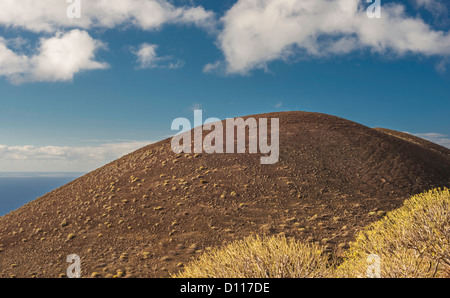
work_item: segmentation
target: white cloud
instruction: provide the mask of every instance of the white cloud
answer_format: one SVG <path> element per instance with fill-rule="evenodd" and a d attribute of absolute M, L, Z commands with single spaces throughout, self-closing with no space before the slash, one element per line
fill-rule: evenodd
<path fill-rule="evenodd" d="M 203 72 L 208 73 L 219 73 L 223 71 L 224 71 L 225 67 L 224 63 L 221 61 L 217 61 L 214 63 L 210 63 L 206 64 L 203 68 Z"/>
<path fill-rule="evenodd" d="M 434 16 L 438 17 L 444 15 L 448 14 L 448 9 L 446 5 L 440 0 L 413 0 L 414 4 L 419 8 L 423 8 L 431 12 Z"/>
<path fill-rule="evenodd" d="M 186 63 L 182 60 L 176 59 L 172 61 L 167 63 L 166 67 L 170 69 L 177 69 L 182 68 L 185 64 Z M 172 59 L 172 57 L 168 57 L 171 59 Z"/>
<path fill-rule="evenodd" d="M 198 26 L 212 32 L 215 27 L 215 16 L 213 12 L 207 11 L 202 6 L 177 6 L 166 0 L 81 0 L 81 18 L 75 19 L 68 18 L 67 11 L 72 4 L 62 0 L 0 0 L 0 27 L 20 29 L 38 33 L 42 36 L 39 48 L 29 55 L 22 54 L 21 50 L 29 45 L 22 39 L 14 39 L 6 40 L 0 36 L 0 76 L 6 77 L 13 83 L 50 81 L 71 81 L 75 74 L 85 70 L 104 69 L 109 65 L 95 60 L 95 52 L 104 46 L 101 42 L 90 37 L 86 30 L 101 28 L 111 28 L 133 26 L 143 30 L 156 30 L 167 24 L 178 24 Z M 152 61 L 151 53 L 142 52 L 143 68 L 153 67 L 155 61 L 160 61 L 157 67 L 172 69 L 180 68 L 184 65 L 184 61 L 170 57 L 157 57 Z"/>
<path fill-rule="evenodd" d="M 435 65 L 435 70 L 439 73 L 443 74 L 446 73 L 447 69 L 447 65 L 449 64 L 449 59 L 447 58 L 445 58 L 443 59 Z"/>
<path fill-rule="evenodd" d="M 135 52 L 135 56 L 136 55 L 138 59 L 138 63 L 140 64 L 140 68 L 155 68 L 157 65 L 158 58 L 156 53 L 157 45 L 153 45 L 145 43 L 140 46 L 139 50 Z"/>
<path fill-rule="evenodd" d="M 96 146 L 75 147 L 63 146 L 47 146 L 43 147 L 29 146 L 12 146 L 0 145 L 0 168 L 4 171 L 40 171 L 44 168 L 48 171 L 76 171 L 83 172 L 92 170 L 151 143 L 150 141 L 130 141 L 126 142 L 107 143 Z"/>
<path fill-rule="evenodd" d="M 5 76 L 9 77 L 12 76 L 16 76 L 17 74 L 26 72 L 29 67 L 29 61 L 28 57 L 21 55 L 17 54 L 11 50 L 6 46 L 6 41 L 2 38 L 0 38 L 0 76 Z"/>
<path fill-rule="evenodd" d="M 178 24 L 192 24 L 200 27 L 209 28 L 214 21 L 214 13 L 207 11 L 202 7 L 177 7 L 165 0 L 81 0 L 81 19 L 71 19 L 67 17 L 67 10 L 70 4 L 63 0 L 2 0 L 0 3 L 0 25 L 20 28 L 35 32 L 53 32 L 65 28 L 79 28 L 83 29 L 96 28 L 111 28 L 122 25 L 133 25 L 141 29 L 148 30 L 158 29 L 163 25 L 167 23 Z"/>
<path fill-rule="evenodd" d="M 184 66 L 184 62 L 182 60 L 176 59 L 170 56 L 166 56 L 160 57 L 156 53 L 158 46 L 153 44 L 143 43 L 138 50 L 133 52 L 137 57 L 137 61 L 139 64 L 139 68 L 144 69 L 161 68 L 176 69 L 180 68 Z"/>
<path fill-rule="evenodd" d="M 223 31 L 219 34 L 218 43 L 225 56 L 226 73 L 245 74 L 256 68 L 266 68 L 268 63 L 275 60 L 287 60 L 293 57 L 321 57 L 346 54 L 356 50 L 368 49 L 376 53 L 392 53 L 396 55 L 402 55 L 410 53 L 428 56 L 436 55 L 445 56 L 450 56 L 450 36 L 448 32 L 436 31 L 418 17 L 410 17 L 406 15 L 404 6 L 397 4 L 387 4 L 382 6 L 382 19 L 369 19 L 366 14 L 366 6 L 359 0 L 240 0 L 222 17 Z M 221 63 L 213 63 L 205 66 L 204 71 L 208 72 L 220 67 Z"/>
<path fill-rule="evenodd" d="M 432 142 L 448 148 L 450 149 L 450 137 L 446 135 L 438 133 L 418 133 L 416 134 L 412 134 L 414 135 L 421 138 L 428 140 Z"/>
<path fill-rule="evenodd" d="M 20 83 L 26 81 L 71 81 L 76 73 L 86 70 L 103 69 L 107 67 L 107 64 L 95 60 L 95 53 L 104 46 L 101 42 L 93 39 L 87 32 L 75 29 L 64 34 L 58 32 L 54 37 L 41 39 L 39 48 L 35 50 L 34 54 L 30 56 L 23 55 L 13 51 L 7 47 L 8 42 L 4 39 L 0 38 L 0 76 L 4 76 L 16 83 Z"/>

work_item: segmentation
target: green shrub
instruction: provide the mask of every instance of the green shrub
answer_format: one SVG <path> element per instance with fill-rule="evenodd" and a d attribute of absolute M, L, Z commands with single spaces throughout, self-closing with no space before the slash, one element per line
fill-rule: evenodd
<path fill-rule="evenodd" d="M 367 258 L 371 253 L 379 256 L 381 263 L 381 277 L 389 278 L 412 277 L 450 277 L 450 193 L 448 188 L 443 190 L 434 190 L 414 196 L 405 202 L 401 208 L 388 213 L 386 217 L 370 226 L 359 233 L 355 241 L 346 254 L 346 261 L 338 268 L 336 275 L 342 277 L 357 277 L 366 276 L 367 266 Z"/>

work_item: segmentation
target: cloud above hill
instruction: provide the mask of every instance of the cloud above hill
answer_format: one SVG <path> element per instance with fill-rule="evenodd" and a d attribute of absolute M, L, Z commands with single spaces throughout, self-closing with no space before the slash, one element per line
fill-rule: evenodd
<path fill-rule="evenodd" d="M 139 64 L 138 68 L 143 69 L 163 68 L 174 69 L 180 68 L 184 65 L 184 61 L 168 56 L 161 57 L 157 55 L 157 51 L 158 45 L 153 44 L 143 43 L 137 50 L 133 50 L 133 53 L 136 55 L 138 64 Z"/>
<path fill-rule="evenodd" d="M 194 25 L 209 31 L 214 27 L 215 17 L 213 12 L 207 11 L 201 6 L 185 6 L 177 7 L 166 0 L 115 0 L 81 1 L 81 18 L 68 18 L 67 11 L 70 5 L 64 0 L 1 0 L 0 5 L 0 25 L 7 29 L 13 29 L 33 32 L 41 36 L 39 46 L 33 50 L 31 54 L 25 54 L 18 50 L 11 47 L 12 41 L 0 37 L 0 74 L 15 84 L 26 82 L 52 82 L 71 81 L 75 75 L 83 71 L 108 68 L 108 64 L 98 60 L 95 56 L 99 49 L 105 48 L 104 42 L 92 38 L 88 31 L 100 28 L 122 28 L 131 26 L 144 30 L 157 30 L 166 24 Z M 164 57 L 157 60 L 166 62 L 165 67 L 173 69 L 183 66 L 183 61 Z M 144 56 L 145 52 L 141 52 L 144 66 L 148 66 L 149 56 Z M 22 38 L 22 46 L 29 46 Z"/>
<path fill-rule="evenodd" d="M 210 27 L 214 17 L 214 13 L 207 11 L 201 6 L 191 6 L 175 7 L 170 1 L 162 0 L 81 0 L 82 17 L 78 19 L 67 18 L 67 10 L 70 4 L 63 0 L 1 0 L 0 5 L 0 25 L 18 28 L 36 32 L 54 32 L 66 28 L 79 28 L 83 29 L 100 28 L 111 28 L 130 25 L 146 30 L 158 29 L 165 24 L 190 24 L 202 27 Z"/>
<path fill-rule="evenodd" d="M 60 0 L 1 0 L 0 5 L 0 26 L 8 30 L 33 32 L 41 37 L 40 45 L 32 54 L 23 54 L 20 50 L 14 49 L 0 36 L 0 75 L 15 83 L 27 82 L 70 81 L 77 74 L 83 71 L 107 68 L 108 62 L 102 62 L 95 56 L 98 49 L 104 48 L 105 43 L 90 36 L 95 31 L 100 37 L 103 29 L 119 29 L 136 28 L 147 31 L 156 31 L 169 24 L 200 27 L 217 37 L 216 43 L 224 57 L 204 66 L 203 71 L 245 75 L 256 69 L 267 69 L 272 61 L 294 62 L 303 59 L 320 59 L 350 54 L 356 52 L 379 55 L 388 55 L 393 58 L 399 58 L 410 54 L 428 57 L 434 56 L 442 59 L 437 69 L 444 70 L 450 54 L 450 33 L 427 23 L 418 11 L 428 10 L 435 15 L 447 10 L 447 5 L 437 0 L 409 0 L 415 13 L 408 12 L 404 4 L 390 3 L 382 5 L 382 18 L 370 19 L 365 12 L 370 4 L 360 0 L 239 0 L 221 17 L 199 5 L 194 5 L 192 1 L 187 1 L 180 5 L 168 0 L 99 0 L 81 1 L 81 18 L 69 18 L 66 13 L 70 3 Z M 156 56 L 156 47 L 149 43 L 141 43 L 141 48 L 136 52 L 141 68 L 180 68 L 184 61 Z M 164 64 L 154 64 L 163 60 Z M 74 48 L 73 52 L 65 50 Z"/>
<path fill-rule="evenodd" d="M 26 81 L 38 82 L 47 81 L 71 81 L 76 73 L 87 70 L 104 69 L 108 67 L 107 63 L 96 61 L 95 55 L 98 50 L 104 47 L 103 43 L 92 38 L 87 32 L 75 29 L 64 34 L 58 32 L 54 37 L 48 38 L 42 38 L 38 48 L 34 50 L 34 54 L 28 56 L 15 52 L 8 47 L 8 42 L 4 39 L 0 39 L 0 76 L 4 76 L 14 83 L 20 83 Z"/>
<path fill-rule="evenodd" d="M 302 58 L 319 58 L 347 54 L 359 50 L 368 50 L 373 53 L 388 54 L 399 57 L 408 54 L 417 54 L 425 56 L 450 56 L 450 33 L 435 30 L 418 16 L 408 16 L 402 4 L 386 4 L 382 6 L 382 17 L 378 19 L 370 19 L 366 14 L 367 6 L 364 0 L 270 0 L 240 0 L 222 17 L 223 30 L 218 37 L 218 44 L 225 57 L 222 63 L 211 63 L 205 67 L 205 71 L 211 71 L 218 68 L 224 69 L 226 73 L 234 73 L 245 74 L 254 69 L 266 68 L 268 63 L 277 60 L 290 60 Z M 428 1 L 418 1 L 423 6 L 429 7 Z"/>

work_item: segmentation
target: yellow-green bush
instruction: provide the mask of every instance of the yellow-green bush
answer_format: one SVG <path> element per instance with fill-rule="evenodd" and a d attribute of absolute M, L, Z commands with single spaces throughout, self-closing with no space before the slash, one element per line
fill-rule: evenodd
<path fill-rule="evenodd" d="M 173 276 L 181 278 L 291 278 L 326 277 L 331 269 L 327 265 L 327 258 L 321 249 L 315 246 L 301 243 L 293 239 L 289 239 L 280 236 L 276 237 L 267 237 L 251 236 L 220 249 L 215 249 L 202 255 L 198 260 L 194 261 L 187 266 L 184 271 Z"/>
<path fill-rule="evenodd" d="M 346 261 L 338 268 L 336 275 L 342 277 L 357 277 L 366 276 L 367 266 L 367 258 L 371 253 L 380 256 L 381 266 L 381 277 L 391 278 L 410 277 L 450 277 L 450 193 L 448 188 L 443 190 L 434 190 L 414 196 L 405 202 L 401 208 L 388 213 L 386 217 L 370 226 L 358 234 L 355 242 L 351 246 L 346 255 Z"/>
<path fill-rule="evenodd" d="M 391 278 L 408 277 L 450 277 L 450 193 L 449 189 L 431 191 L 417 195 L 406 201 L 402 207 L 387 214 L 385 218 L 371 225 L 359 233 L 347 252 L 344 261 L 336 268 L 330 265 L 330 261 L 319 246 L 301 243 L 293 239 L 287 239 L 283 237 L 263 237 L 253 236 L 233 243 L 223 248 L 219 248 L 204 254 L 197 260 L 189 264 L 184 271 L 173 276 L 188 278 L 210 277 L 215 278 L 248 278 L 273 277 L 278 278 L 295 277 L 366 277 L 369 265 L 367 261 L 369 255 L 378 255 L 380 262 L 380 271 L 381 277 Z"/>

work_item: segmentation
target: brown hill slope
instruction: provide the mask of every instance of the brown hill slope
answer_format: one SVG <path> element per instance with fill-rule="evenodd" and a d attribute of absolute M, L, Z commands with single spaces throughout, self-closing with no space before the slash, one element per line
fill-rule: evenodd
<path fill-rule="evenodd" d="M 437 152 L 441 154 L 445 157 L 450 158 L 450 149 L 444 147 L 440 145 L 434 143 L 427 140 L 422 139 L 413 135 L 403 132 L 382 128 L 373 128 L 376 130 L 396 137 L 404 140 L 421 146 L 427 149 Z"/>
<path fill-rule="evenodd" d="M 175 271 L 203 250 L 246 236 L 253 232 L 273 234 L 281 233 L 308 241 L 321 242 L 331 247 L 349 242 L 357 230 L 376 220 L 385 211 L 397 208 L 407 196 L 435 187 L 450 186 L 450 158 L 427 147 L 339 118 L 322 114 L 299 112 L 288 112 L 259 115 L 253 117 L 280 118 L 280 163 L 273 165 L 261 165 L 259 155 L 239 154 L 198 155 L 190 154 L 175 155 L 170 148 L 170 140 L 165 140 L 141 149 L 80 178 L 32 202 L 0 219 L 0 276 L 36 277 L 57 277 L 67 270 L 66 256 L 77 253 L 82 259 L 83 276 L 89 276 L 95 271 L 101 276 L 114 275 L 119 270 L 128 276 L 151 277 L 166 277 L 169 271 Z"/>

